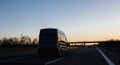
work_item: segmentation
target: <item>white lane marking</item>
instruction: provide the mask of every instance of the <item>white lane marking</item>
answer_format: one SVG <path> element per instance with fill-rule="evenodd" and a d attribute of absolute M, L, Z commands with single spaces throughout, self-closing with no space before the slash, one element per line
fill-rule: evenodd
<path fill-rule="evenodd" d="M 44 64 L 47 65 L 57 61 L 64 59 L 64 57 L 60 58 L 50 61 Z"/>
<path fill-rule="evenodd" d="M 24 59 L 29 57 L 20 57 L 22 58 L 13 59 L 9 59 L 0 61 L 1 62 L 5 62 L 18 60 Z"/>
<path fill-rule="evenodd" d="M 100 52 L 103 57 L 107 62 L 109 65 L 115 65 L 103 52 L 99 49 L 96 47 L 96 49 Z"/>

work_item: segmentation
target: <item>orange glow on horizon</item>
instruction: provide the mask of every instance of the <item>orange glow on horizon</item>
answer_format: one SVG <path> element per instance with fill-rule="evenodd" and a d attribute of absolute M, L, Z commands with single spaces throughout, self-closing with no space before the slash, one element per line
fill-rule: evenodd
<path fill-rule="evenodd" d="M 69 42 L 73 42 L 86 41 L 99 41 L 112 40 L 120 40 L 120 38 L 118 37 L 111 37 L 107 38 L 103 37 L 97 38 L 93 37 L 89 38 L 84 38 L 80 37 L 82 38 L 78 37 L 69 37 L 67 38 Z"/>

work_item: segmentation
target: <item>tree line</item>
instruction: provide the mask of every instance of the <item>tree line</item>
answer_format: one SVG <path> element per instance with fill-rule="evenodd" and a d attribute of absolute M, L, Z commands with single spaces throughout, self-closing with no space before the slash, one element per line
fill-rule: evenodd
<path fill-rule="evenodd" d="M 9 37 L 11 38 L 4 37 L 1 39 L 0 40 L 0 46 L 13 46 L 26 45 L 37 45 L 38 43 L 38 38 L 30 39 L 32 38 L 28 36 L 24 36 L 22 34 L 20 38 L 14 37 Z"/>

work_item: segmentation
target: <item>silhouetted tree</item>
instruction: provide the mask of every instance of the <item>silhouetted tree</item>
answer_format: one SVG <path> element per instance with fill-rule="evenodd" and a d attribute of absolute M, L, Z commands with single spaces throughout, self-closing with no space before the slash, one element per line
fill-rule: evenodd
<path fill-rule="evenodd" d="M 25 40 L 25 36 L 21 35 L 19 44 L 22 45 L 24 44 L 26 39 Z"/>
<path fill-rule="evenodd" d="M 13 37 L 14 45 L 18 45 L 19 43 L 19 39 L 15 37 L 14 39 Z"/>
<path fill-rule="evenodd" d="M 25 36 L 25 44 L 29 44 L 27 45 L 31 44 L 31 38 L 29 36 Z"/>
<path fill-rule="evenodd" d="M 1 39 L 0 40 L 0 45 L 7 46 L 12 46 L 10 45 L 15 46 L 18 45 L 16 46 L 21 45 L 36 45 L 38 43 L 38 39 L 36 38 L 34 38 L 32 42 L 31 37 L 27 36 L 20 35 L 22 36 L 20 38 L 14 37 L 7 38 L 5 37 Z"/>
<path fill-rule="evenodd" d="M 35 45 L 33 44 L 38 44 L 38 39 L 36 38 L 34 38 L 32 44 Z"/>
<path fill-rule="evenodd" d="M 6 37 L 5 36 L 2 40 L 2 45 L 8 45 L 9 43 Z"/>
<path fill-rule="evenodd" d="M 0 46 L 2 44 L 2 40 L 0 40 Z"/>
<path fill-rule="evenodd" d="M 9 38 L 8 40 L 7 38 L 8 44 L 13 45 L 13 38 Z"/>

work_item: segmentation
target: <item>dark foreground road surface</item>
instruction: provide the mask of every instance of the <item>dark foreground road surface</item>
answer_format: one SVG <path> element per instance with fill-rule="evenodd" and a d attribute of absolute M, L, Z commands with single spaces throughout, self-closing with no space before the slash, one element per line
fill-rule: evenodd
<path fill-rule="evenodd" d="M 58 58 L 58 57 L 47 58 L 41 57 L 41 55 L 40 54 L 36 52 L 37 53 L 31 53 L 25 54 L 6 56 L 0 56 L 0 65 L 120 65 L 120 58 L 119 53 L 117 53 L 110 51 L 106 50 L 106 49 L 98 48 L 98 49 L 93 47 L 88 48 L 84 47 L 80 48 L 75 48 L 70 50 L 70 54 L 67 56 L 62 57 Z M 108 59 L 105 59 L 101 53 L 102 51 L 106 58 Z M 99 49 L 99 51 L 97 50 Z"/>

